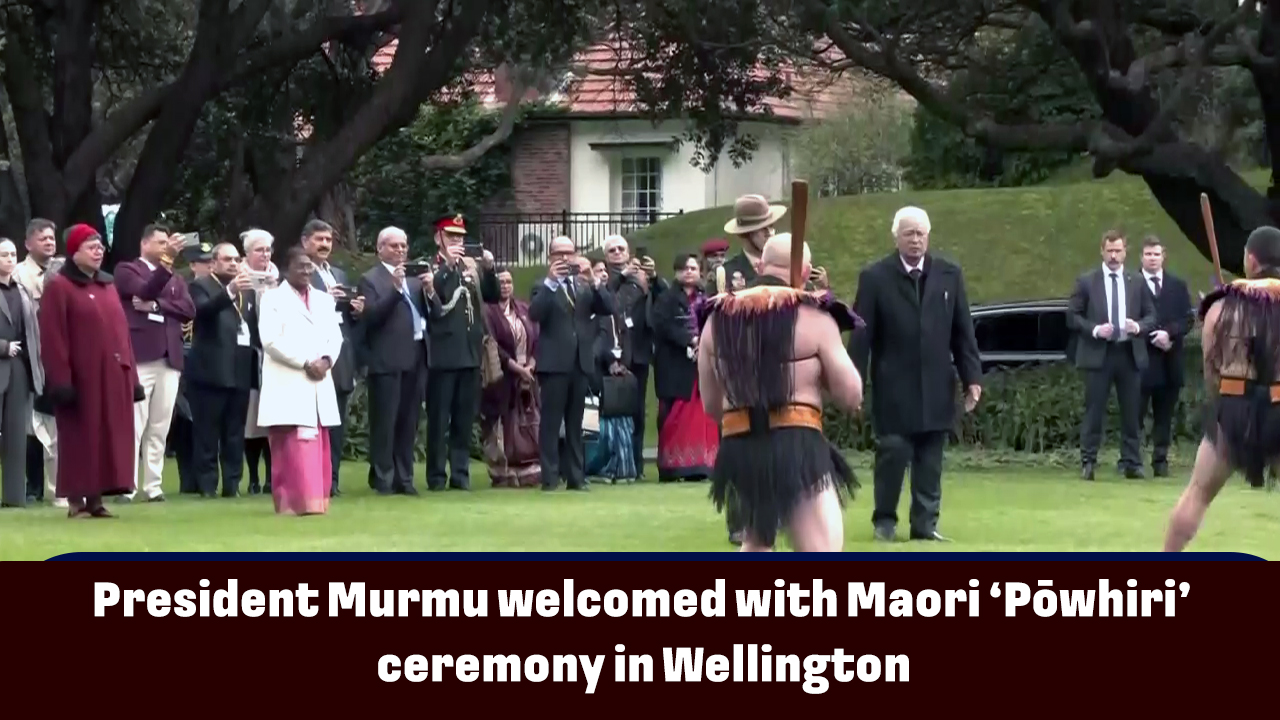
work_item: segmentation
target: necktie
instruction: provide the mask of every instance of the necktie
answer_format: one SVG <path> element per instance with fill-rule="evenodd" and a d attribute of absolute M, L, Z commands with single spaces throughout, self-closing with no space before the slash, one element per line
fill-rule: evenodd
<path fill-rule="evenodd" d="M 1159 296 L 1161 289 L 1160 279 L 1159 276 L 1154 276 L 1151 278 L 1154 288 L 1154 295 Z"/>
<path fill-rule="evenodd" d="M 1118 276 L 1115 272 L 1110 273 L 1111 281 L 1110 323 L 1114 330 L 1113 338 L 1118 338 L 1123 329 L 1119 315 L 1119 299 Z"/>
<path fill-rule="evenodd" d="M 921 292 L 921 286 L 920 281 L 922 273 L 919 268 L 914 268 L 908 273 L 915 287 L 915 291 L 918 299 L 920 298 Z"/>

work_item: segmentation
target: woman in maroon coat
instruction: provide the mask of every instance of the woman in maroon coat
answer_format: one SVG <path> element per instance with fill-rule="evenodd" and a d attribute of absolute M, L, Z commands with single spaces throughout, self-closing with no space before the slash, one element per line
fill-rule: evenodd
<path fill-rule="evenodd" d="M 88 225 L 75 225 L 66 232 L 66 263 L 45 288 L 39 315 L 42 362 L 46 375 L 44 399 L 53 405 L 59 437 L 67 448 L 74 448 L 57 467 L 56 495 L 69 501 L 69 517 L 113 518 L 102 504 L 102 496 L 126 494 L 134 489 L 134 402 L 144 398 L 134 365 L 126 317 L 110 276 L 100 270 L 105 247 L 98 233 Z"/>

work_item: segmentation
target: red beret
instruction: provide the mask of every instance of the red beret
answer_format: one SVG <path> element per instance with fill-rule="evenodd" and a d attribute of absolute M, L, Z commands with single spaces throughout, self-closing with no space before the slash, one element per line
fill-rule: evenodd
<path fill-rule="evenodd" d="M 96 229 L 86 224 L 77 224 L 68 229 L 66 233 L 66 255 L 69 259 L 77 253 L 83 243 L 91 239 L 98 238 L 101 236 Z"/>
<path fill-rule="evenodd" d="M 437 221 L 436 226 L 437 230 L 458 234 L 466 234 L 466 230 L 464 220 L 462 214 L 458 214 L 454 216 L 447 216 Z"/>
<path fill-rule="evenodd" d="M 725 252 L 729 251 L 729 245 L 727 241 L 721 238 L 714 238 L 705 242 L 702 248 L 702 254 L 706 256 L 714 253 Z"/>

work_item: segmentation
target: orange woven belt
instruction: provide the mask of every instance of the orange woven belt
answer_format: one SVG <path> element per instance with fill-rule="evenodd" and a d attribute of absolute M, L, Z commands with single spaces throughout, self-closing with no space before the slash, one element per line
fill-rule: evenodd
<path fill-rule="evenodd" d="M 793 427 L 801 427 L 823 431 L 822 411 L 810 405 L 793 404 L 770 413 L 770 428 Z M 722 435 L 726 437 L 750 433 L 750 419 L 749 410 L 737 409 L 725 413 L 722 420 Z"/>
<path fill-rule="evenodd" d="M 1219 394 L 1225 396 L 1241 396 L 1245 395 L 1248 381 L 1240 379 L 1230 378 L 1224 378 L 1220 380 Z M 1272 403 L 1280 403 L 1280 384 L 1274 384 L 1269 387 L 1269 394 Z"/>

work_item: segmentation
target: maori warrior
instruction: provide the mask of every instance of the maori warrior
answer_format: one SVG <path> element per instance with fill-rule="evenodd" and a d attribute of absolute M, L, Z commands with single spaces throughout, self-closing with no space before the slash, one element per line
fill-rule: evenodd
<path fill-rule="evenodd" d="M 791 286 L 793 256 L 800 255 L 797 277 L 806 278 L 812 265 L 807 245 L 793 255 L 791 234 L 778 234 L 765 243 L 759 263 L 759 275 L 753 287 L 711 298 L 703 307 L 703 327 L 698 354 L 699 382 L 706 412 L 721 423 L 722 439 L 712 476 L 712 498 L 718 510 L 737 510 L 744 524 L 743 551 L 771 551 L 780 530 L 787 530 L 796 551 L 841 551 L 843 546 L 842 503 L 858 486 L 851 467 L 823 435 L 822 413 L 823 389 L 844 407 L 856 411 L 862 400 L 862 381 L 843 345 L 840 333 L 862 324 L 855 314 L 828 292 L 811 292 Z"/>
<path fill-rule="evenodd" d="M 1165 542 L 1165 551 L 1181 551 L 1195 535 L 1210 504 L 1234 472 L 1241 470 L 1252 486 L 1261 486 L 1265 471 L 1280 464 L 1280 229 L 1262 226 L 1249 236 L 1245 250 L 1246 279 L 1226 283 L 1204 298 L 1200 308 L 1205 379 L 1208 395 L 1203 423 L 1205 433 L 1197 453 L 1191 479 L 1172 514 Z"/>

